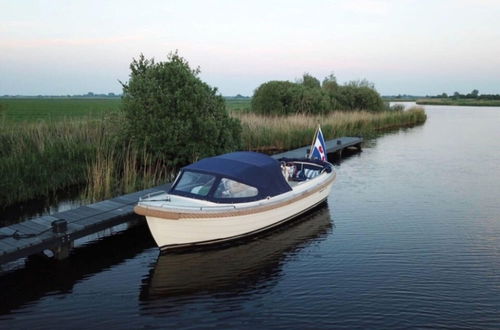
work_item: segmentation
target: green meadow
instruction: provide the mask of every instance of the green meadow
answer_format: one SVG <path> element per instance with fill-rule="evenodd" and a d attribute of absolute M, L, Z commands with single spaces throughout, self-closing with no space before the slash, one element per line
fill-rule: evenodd
<path fill-rule="evenodd" d="M 10 122 L 18 122 L 49 121 L 74 118 L 89 116 L 97 116 L 107 112 L 115 111 L 119 109 L 121 102 L 121 98 L 0 98 L 0 116 Z"/>
<path fill-rule="evenodd" d="M 121 102 L 121 98 L 34 98 L 0 98 L 0 118 L 10 122 L 56 121 L 66 119 L 101 116 L 108 113 L 112 113 L 120 109 Z M 226 97 L 226 108 L 230 111 L 250 111 L 251 98 L 246 98 Z"/>

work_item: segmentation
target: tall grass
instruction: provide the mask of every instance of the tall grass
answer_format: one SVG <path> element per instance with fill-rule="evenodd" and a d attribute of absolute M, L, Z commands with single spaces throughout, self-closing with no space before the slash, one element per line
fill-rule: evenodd
<path fill-rule="evenodd" d="M 244 149 L 267 152 L 280 151 L 299 147 L 310 144 L 316 128 L 320 123 L 326 139 L 330 139 L 342 136 L 355 136 L 374 137 L 381 131 L 420 124 L 426 121 L 424 109 L 415 107 L 406 111 L 390 111 L 375 113 L 362 111 L 354 112 L 335 112 L 329 115 L 319 115 L 315 116 L 307 115 L 273 116 L 263 116 L 250 113 L 233 112 L 232 115 L 241 121 L 243 128 L 242 140 Z"/>
<path fill-rule="evenodd" d="M 96 156 L 93 162 L 89 163 L 86 172 L 86 186 L 82 197 L 88 201 L 94 201 L 109 198 L 118 195 L 148 188 L 171 180 L 174 172 L 158 161 L 153 161 L 153 157 L 145 152 L 129 146 L 116 146 L 117 148 L 106 146 L 96 152 Z"/>
<path fill-rule="evenodd" d="M 151 157 L 141 151 L 122 144 L 117 133 L 119 122 L 106 117 L 98 119 L 85 118 L 33 123 L 16 124 L 0 119 L 0 207 L 42 196 L 47 196 L 76 185 L 85 186 L 82 198 L 89 201 L 93 201 L 149 187 L 165 182 L 170 176 L 170 170 L 152 161 Z"/>
<path fill-rule="evenodd" d="M 95 141 L 103 134 L 102 123 L 98 121 L 63 121 L 59 123 L 50 123 L 44 122 L 21 125 L 8 124 L 4 120 L 0 124 L 0 206 L 40 196 L 45 196 L 59 189 L 65 188 L 83 182 L 86 165 L 92 159 Z"/>
<path fill-rule="evenodd" d="M 84 117 L 52 121 L 14 123 L 0 118 L 0 207 L 42 196 L 47 196 L 76 185 L 84 187 L 82 197 L 87 201 L 95 201 L 146 188 L 170 181 L 176 173 L 176 169 L 169 168 L 145 152 L 146 148 L 135 148 L 123 143 L 119 135 L 122 118 L 118 112 L 110 116 L 96 118 Z M 375 136 L 379 131 L 424 123 L 426 116 L 423 109 L 417 108 L 406 111 L 395 111 L 378 113 L 358 112 L 338 112 L 325 116 L 295 115 L 284 117 L 268 117 L 240 111 L 232 112 L 232 116 L 239 119 L 242 124 L 242 149 L 261 151 L 268 153 L 300 147 L 310 143 L 316 127 L 320 122 L 326 139 L 347 135 Z"/>

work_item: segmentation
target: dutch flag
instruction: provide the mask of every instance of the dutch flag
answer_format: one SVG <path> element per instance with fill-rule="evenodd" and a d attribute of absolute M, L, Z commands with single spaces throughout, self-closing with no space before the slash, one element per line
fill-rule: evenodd
<path fill-rule="evenodd" d="M 317 129 L 313 143 L 311 147 L 311 151 L 309 154 L 309 158 L 312 159 L 319 159 L 323 161 L 327 161 L 326 148 L 324 138 L 320 127 L 318 124 L 318 129 Z"/>

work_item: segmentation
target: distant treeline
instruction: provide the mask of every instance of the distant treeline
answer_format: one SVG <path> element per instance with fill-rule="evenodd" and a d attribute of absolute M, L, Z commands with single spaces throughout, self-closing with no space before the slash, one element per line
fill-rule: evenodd
<path fill-rule="evenodd" d="M 383 111 L 386 107 L 380 95 L 375 89 L 373 84 L 365 80 L 356 81 L 352 81 L 342 85 L 338 84 L 334 75 L 328 76 L 321 82 L 316 78 L 306 73 L 298 82 L 282 81 L 271 81 L 264 83 L 257 88 L 254 93 L 251 104 L 252 111 L 258 114 L 286 115 L 291 114 L 324 114 L 338 110 L 348 111 L 361 110 L 366 110 L 372 112 L 376 112 Z"/>
<path fill-rule="evenodd" d="M 428 96 L 425 98 L 432 98 L 447 99 L 445 98 L 454 99 L 467 99 L 488 100 L 500 100 L 500 94 L 479 94 L 479 92 L 476 88 L 469 93 L 467 94 L 462 94 L 458 92 L 455 92 L 451 95 L 446 94 L 448 93 L 443 93 L 439 95 L 433 96 Z"/>
<path fill-rule="evenodd" d="M 415 101 L 415 100 L 423 97 L 424 96 L 420 96 L 405 94 L 399 94 L 397 95 L 383 95 L 382 98 L 383 100 L 388 101 Z"/>
<path fill-rule="evenodd" d="M 3 98 L 24 98 L 22 99 L 31 98 L 121 98 L 122 94 L 116 94 L 111 92 L 109 93 L 97 93 L 89 92 L 85 94 L 63 95 L 4 95 L 0 97 Z"/>

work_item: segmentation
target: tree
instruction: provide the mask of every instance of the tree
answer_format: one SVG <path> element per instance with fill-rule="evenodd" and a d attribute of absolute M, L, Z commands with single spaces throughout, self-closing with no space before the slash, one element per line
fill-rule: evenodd
<path fill-rule="evenodd" d="M 251 106 L 253 111 L 260 114 L 266 114 L 285 115 L 297 112 L 296 107 L 300 103 L 299 99 L 301 94 L 301 86 L 297 84 L 287 81 L 271 81 L 261 84 L 255 91 L 251 102 Z"/>
<path fill-rule="evenodd" d="M 330 111 L 339 110 L 341 107 L 339 90 L 339 86 L 336 79 L 335 75 L 333 73 L 323 79 L 322 85 L 322 89 L 328 101 L 328 110 Z"/>
<path fill-rule="evenodd" d="M 304 73 L 301 81 L 299 81 L 304 87 L 308 88 L 312 88 L 312 89 L 316 88 L 320 88 L 320 81 L 316 78 L 307 73 Z"/>
<path fill-rule="evenodd" d="M 364 79 L 363 80 L 351 81 L 344 85 L 339 87 L 339 101 L 346 110 L 365 110 L 373 112 L 384 111 L 384 103 L 379 93 L 374 89 L 374 84 Z"/>
<path fill-rule="evenodd" d="M 121 83 L 123 88 L 123 102 L 122 109 L 125 115 L 124 132 L 128 141 L 136 146 L 143 147 L 157 159 L 161 160 L 170 166 L 177 167 L 190 163 L 200 158 L 230 151 L 237 149 L 240 143 L 241 126 L 237 120 L 229 117 L 225 107 L 225 102 L 222 96 L 217 95 L 217 89 L 209 86 L 198 78 L 199 69 L 191 69 L 187 61 L 176 53 L 169 53 L 167 62 L 160 62 L 156 63 L 154 59 L 147 59 L 141 54 L 137 60 L 133 59 L 130 68 L 131 72 L 128 83 Z"/>
<path fill-rule="evenodd" d="M 374 89 L 374 85 L 365 79 L 357 81 L 352 81 L 342 86 L 338 85 L 333 74 L 323 80 L 322 84 L 315 78 L 308 74 L 304 74 L 303 79 L 294 83 L 287 81 L 270 81 L 259 86 L 255 91 L 252 100 L 252 110 L 257 113 L 264 114 L 284 115 L 297 113 L 308 114 L 323 114 L 337 110 L 365 110 L 375 112 L 384 110 L 385 108 L 383 101 L 379 93 Z"/>

